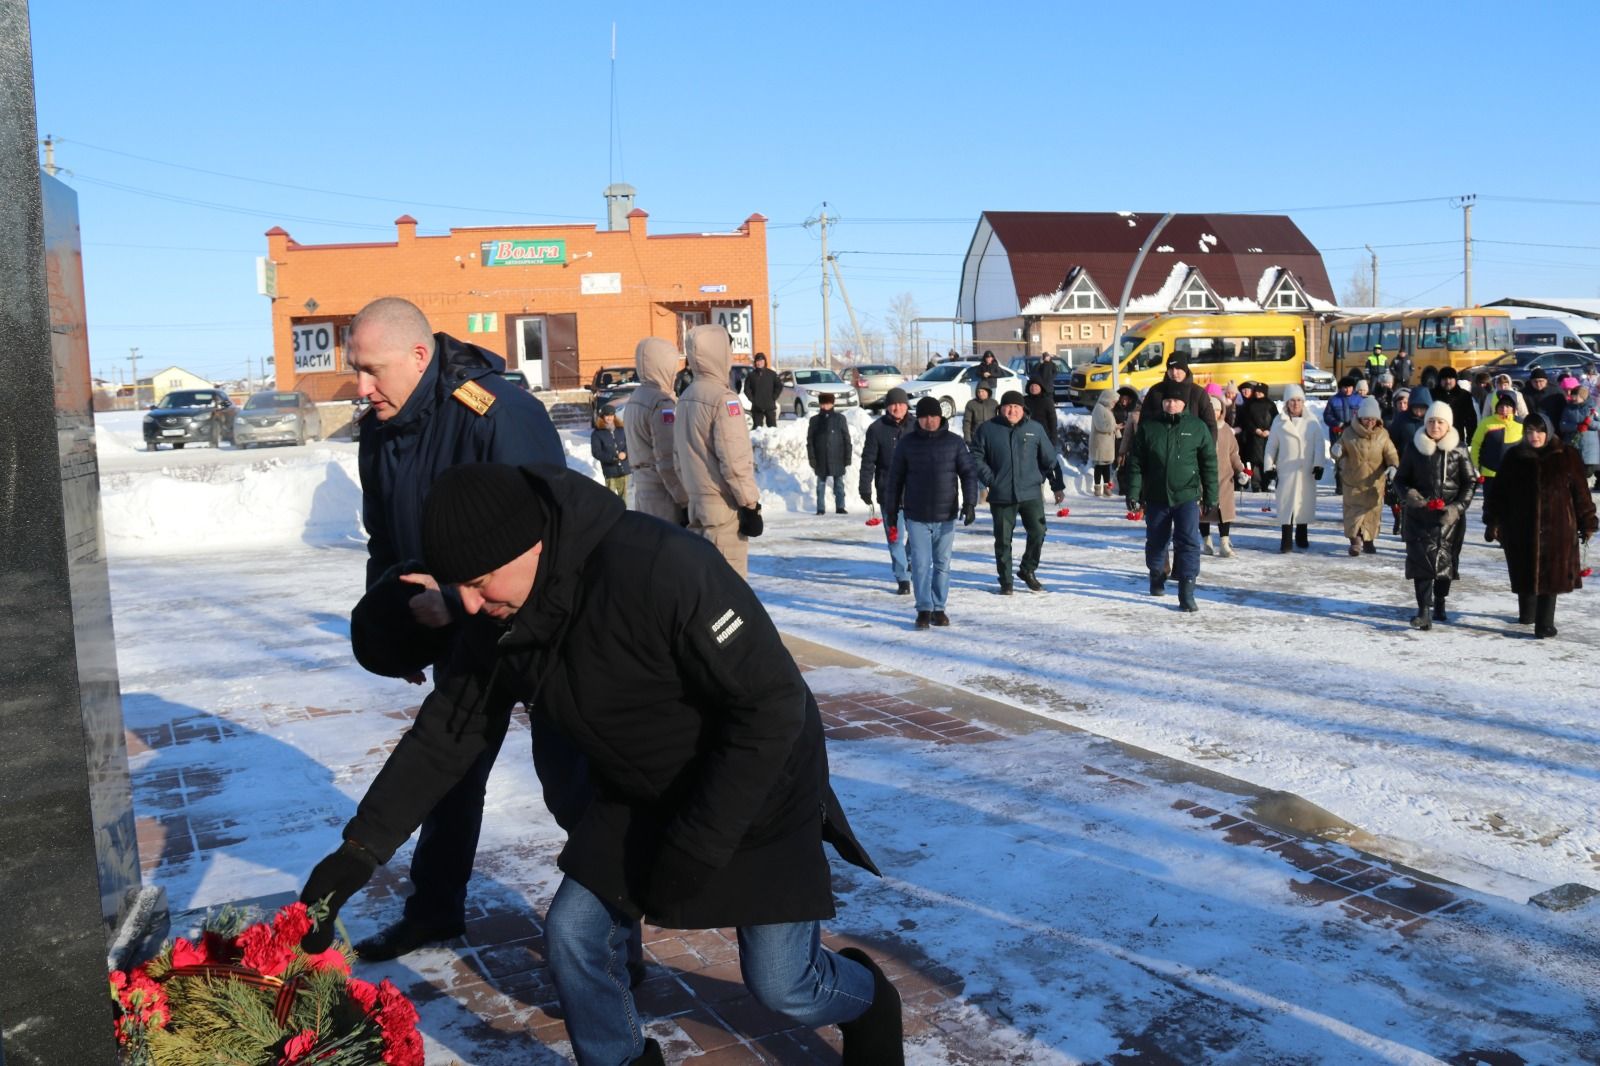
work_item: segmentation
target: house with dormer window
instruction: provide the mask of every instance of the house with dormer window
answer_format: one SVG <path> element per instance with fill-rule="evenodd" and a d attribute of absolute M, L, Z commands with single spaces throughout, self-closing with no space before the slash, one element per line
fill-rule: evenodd
<path fill-rule="evenodd" d="M 981 215 L 964 261 L 957 315 L 970 326 L 974 351 L 989 348 L 1006 357 L 1052 352 L 1069 364 L 1083 362 L 1111 343 L 1116 311 L 1138 250 L 1161 217 L 1159 213 L 986 212 Z M 1308 350 L 1319 352 L 1323 314 L 1335 310 L 1335 297 L 1319 252 L 1286 215 L 1177 214 L 1162 230 L 1133 281 L 1125 310 L 1126 324 L 1167 312 L 1207 313 L 1266 310 L 1301 315 L 1306 321 Z"/>

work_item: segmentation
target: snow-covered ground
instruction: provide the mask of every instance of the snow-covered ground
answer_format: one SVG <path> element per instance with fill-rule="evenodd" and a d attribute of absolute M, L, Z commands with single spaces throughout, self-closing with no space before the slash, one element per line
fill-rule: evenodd
<path fill-rule="evenodd" d="M 1092 498 L 1081 474 L 1068 482 L 1070 517 L 1052 517 L 1040 576 L 1049 591 L 998 598 L 987 514 L 957 533 L 948 631 L 915 631 L 908 600 L 893 596 L 885 546 L 850 484 L 851 516 L 814 516 L 814 480 L 805 462 L 804 422 L 755 433 L 768 532 L 752 546 L 752 581 L 781 628 L 912 673 L 998 698 L 1052 718 L 1310 800 L 1374 837 L 1394 857 L 1476 888 L 1519 900 L 1560 882 L 1600 883 L 1600 722 L 1594 711 L 1600 636 L 1594 587 L 1560 600 L 1560 639 L 1538 642 L 1508 619 L 1513 608 L 1499 550 L 1470 533 L 1448 623 L 1418 634 L 1404 625 L 1412 605 L 1399 542 L 1385 535 L 1378 557 L 1349 558 L 1338 527 L 1338 498 L 1323 496 L 1310 552 L 1279 555 L 1269 496 L 1241 496 L 1235 559 L 1205 558 L 1200 583 L 1201 612 L 1187 618 L 1144 592 L 1141 524 L 1126 521 L 1121 500 Z M 106 527 L 114 561 L 158 554 L 342 546 L 362 544 L 354 445 L 340 441 L 264 451 L 138 452 L 138 413 L 102 416 L 99 431 Z M 593 472 L 585 434 L 564 434 L 571 466 Z M 356 567 L 329 608 L 339 614 L 354 600 Z M 868 413 L 849 411 L 857 451 Z"/>
<path fill-rule="evenodd" d="M 1283 864 L 1254 850 L 1209 842 L 1160 800 L 1138 810 L 1072 770 L 1088 762 L 1138 778 L 1138 767 L 1092 735 L 1048 732 L 1001 743 L 944 747 L 893 740 L 830 746 L 835 780 L 854 822 L 890 875 L 880 882 L 840 868 L 840 933 L 865 937 L 889 927 L 964 978 L 963 1007 L 995 1043 L 965 1061 L 1069 1062 L 1114 1060 L 1128 1033 L 1160 1033 L 1195 996 L 1237 1036 L 1231 1048 L 1190 1050 L 1217 1062 L 1435 1062 L 1423 1049 L 1508 1046 L 1530 1061 L 1572 1063 L 1575 1031 L 1592 1045 L 1594 911 L 1549 916 L 1521 904 L 1533 892 L 1565 881 L 1600 886 L 1600 727 L 1591 711 L 1599 635 L 1592 590 L 1562 600 L 1560 640 L 1535 642 L 1511 625 L 1499 554 L 1470 538 L 1452 623 L 1421 635 L 1406 628 L 1408 588 L 1391 538 L 1377 559 L 1345 557 L 1330 496 L 1309 553 L 1278 556 L 1274 521 L 1257 498 L 1242 503 L 1236 560 L 1205 559 L 1197 617 L 1143 594 L 1142 527 L 1124 520 L 1120 501 L 1090 498 L 1081 477 L 1069 484 L 1070 517 L 1053 518 L 1040 575 L 1050 592 L 997 597 L 987 518 L 958 533 L 949 630 L 914 631 L 909 600 L 893 595 L 884 542 L 852 490 L 852 516 L 816 515 L 801 423 L 756 434 L 768 533 L 753 546 L 751 582 L 783 630 L 1060 721 L 1307 798 L 1377 838 L 1390 854 L 1493 895 L 1483 921 L 1412 941 L 1337 932 L 1286 890 Z M 130 729 L 156 729 L 176 718 L 226 731 L 226 741 L 199 752 L 157 748 L 133 755 L 139 813 L 158 812 L 176 786 L 161 760 L 203 759 L 181 779 L 193 831 L 227 835 L 228 845 L 162 868 L 175 911 L 293 890 L 336 837 L 420 689 L 363 674 L 349 659 L 346 614 L 359 594 L 364 553 L 353 445 L 337 441 L 261 452 L 139 452 L 137 415 L 102 417 L 99 438 L 122 689 Z M 528 759 L 501 758 L 491 779 L 476 891 L 539 907 L 553 887 L 560 832 L 543 814 Z M 431 1057 L 482 1065 L 457 1007 L 437 1004 L 423 1015 Z M 861 691 L 864 679 L 825 669 L 808 675 L 818 693 Z M 393 914 L 388 901 L 361 899 L 350 911 L 357 933 Z M 451 954 L 420 955 L 411 976 L 449 981 Z M 571 466 L 591 470 L 586 435 L 566 435 Z M 911 1051 L 916 1064 L 949 1062 L 935 1040 Z M 868 417 L 850 412 L 857 443 Z"/>

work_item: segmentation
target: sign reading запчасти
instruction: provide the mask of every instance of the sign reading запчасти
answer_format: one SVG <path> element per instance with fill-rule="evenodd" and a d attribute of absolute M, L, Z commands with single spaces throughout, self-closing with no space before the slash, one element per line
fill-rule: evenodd
<path fill-rule="evenodd" d="M 481 263 L 487 267 L 520 265 L 558 264 L 566 261 L 565 239 L 543 240 L 522 239 L 486 241 L 482 243 Z"/>

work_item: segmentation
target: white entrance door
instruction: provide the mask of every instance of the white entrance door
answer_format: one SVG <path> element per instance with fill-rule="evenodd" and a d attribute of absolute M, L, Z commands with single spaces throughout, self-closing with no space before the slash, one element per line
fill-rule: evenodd
<path fill-rule="evenodd" d="M 518 368 L 526 374 L 530 388 L 544 389 L 549 387 L 549 372 L 546 358 L 545 321 L 543 317 L 532 317 L 518 320 L 515 333 Z"/>

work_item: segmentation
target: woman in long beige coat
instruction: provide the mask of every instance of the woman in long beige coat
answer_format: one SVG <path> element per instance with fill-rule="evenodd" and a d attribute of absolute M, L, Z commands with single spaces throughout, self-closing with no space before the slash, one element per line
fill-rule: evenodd
<path fill-rule="evenodd" d="M 1206 555 L 1216 554 L 1227 559 L 1235 556 L 1231 542 L 1231 525 L 1236 519 L 1235 498 L 1235 480 L 1245 472 L 1235 433 L 1225 420 L 1225 406 L 1222 397 L 1212 395 L 1208 397 L 1217 415 L 1217 423 L 1215 431 L 1218 479 L 1218 506 L 1203 512 L 1199 526 L 1202 535 L 1203 551 Z M 1219 545 L 1213 550 L 1210 526 L 1213 521 L 1219 524 Z"/>
<path fill-rule="evenodd" d="M 1341 480 L 1344 530 L 1350 541 L 1349 555 L 1376 554 L 1375 538 L 1380 533 L 1387 476 L 1399 465 L 1399 455 L 1382 421 L 1380 405 L 1375 398 L 1369 397 L 1359 406 L 1357 417 L 1349 425 L 1332 450 Z"/>

